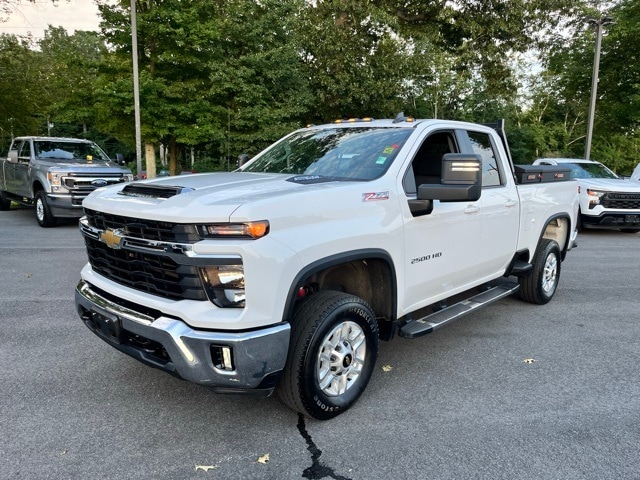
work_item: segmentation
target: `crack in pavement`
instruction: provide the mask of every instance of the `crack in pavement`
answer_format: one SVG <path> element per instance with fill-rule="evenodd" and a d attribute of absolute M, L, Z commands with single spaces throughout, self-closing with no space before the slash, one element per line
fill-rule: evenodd
<path fill-rule="evenodd" d="M 336 474 L 332 468 L 322 464 L 319 460 L 322 452 L 316 445 L 308 432 L 307 433 L 303 414 L 299 413 L 299 418 L 297 428 L 307 444 L 307 450 L 311 453 L 312 465 L 304 470 L 302 477 L 311 480 L 318 480 L 329 477 L 335 480 L 352 480 L 346 477 Z"/>

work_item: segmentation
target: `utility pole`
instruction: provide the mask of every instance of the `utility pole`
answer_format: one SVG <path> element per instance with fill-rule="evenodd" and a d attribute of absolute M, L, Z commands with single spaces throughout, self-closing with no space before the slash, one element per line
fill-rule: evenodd
<path fill-rule="evenodd" d="M 132 46 L 133 75 L 134 87 L 134 106 L 135 128 L 137 173 L 139 176 L 142 169 L 142 158 L 141 135 L 140 107 L 139 92 L 138 52 L 137 37 L 136 10 L 136 0 L 130 0 L 131 10 L 131 24 Z"/>
<path fill-rule="evenodd" d="M 614 18 L 608 16 L 604 16 L 598 19 L 592 17 L 588 17 L 587 20 L 590 25 L 596 27 L 596 45 L 594 59 L 591 94 L 588 118 L 587 133 L 585 151 L 585 159 L 590 159 L 591 153 L 591 146 L 593 134 L 593 130 L 597 92 L 601 44 L 602 40 L 604 26 L 615 24 Z"/>

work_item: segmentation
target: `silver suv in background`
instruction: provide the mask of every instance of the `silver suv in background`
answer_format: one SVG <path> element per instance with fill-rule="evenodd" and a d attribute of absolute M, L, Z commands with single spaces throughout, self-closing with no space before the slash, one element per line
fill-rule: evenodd
<path fill-rule="evenodd" d="M 98 145 L 88 140 L 71 138 L 25 136 L 16 138 L 12 141 L 7 158 L 0 158 L 0 210 L 9 210 L 13 201 L 35 207 L 36 218 L 40 226 L 45 227 L 55 226 L 59 217 L 82 217 L 82 200 L 96 188 L 131 181 L 133 177 L 131 171 L 123 166 L 125 162 L 121 155 L 117 155 L 117 161 L 112 161 Z"/>

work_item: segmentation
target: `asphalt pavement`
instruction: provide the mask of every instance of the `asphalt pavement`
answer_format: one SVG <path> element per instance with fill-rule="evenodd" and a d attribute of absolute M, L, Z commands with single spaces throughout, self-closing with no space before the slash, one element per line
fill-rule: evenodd
<path fill-rule="evenodd" d="M 0 479 L 9 479 L 463 479 L 640 479 L 640 235 L 608 231 L 586 231 L 578 236 L 579 247 L 563 262 L 559 288 L 553 300 L 546 306 L 529 305 L 512 296 L 421 339 L 383 342 L 370 386 L 353 409 L 331 421 L 321 422 L 304 418 L 286 408 L 276 398 L 256 399 L 218 395 L 140 364 L 103 343 L 83 325 L 74 309 L 74 289 L 87 256 L 75 221 L 48 230 L 39 227 L 30 208 L 0 212 Z"/>

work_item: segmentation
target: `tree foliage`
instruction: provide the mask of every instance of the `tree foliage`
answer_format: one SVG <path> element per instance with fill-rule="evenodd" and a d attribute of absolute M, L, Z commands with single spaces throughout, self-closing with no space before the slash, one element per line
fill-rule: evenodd
<path fill-rule="evenodd" d="M 506 117 L 514 159 L 527 163 L 541 156 L 579 156 L 583 155 L 595 38 L 585 21 L 587 15 L 612 14 L 618 23 L 609 27 L 603 41 L 599 93 L 593 149 L 594 156 L 625 174 L 637 159 L 640 112 L 640 65 L 636 45 L 640 30 L 640 0 L 618 0 L 608 12 L 595 0 L 370 0 L 139 0 L 136 5 L 142 132 L 144 143 L 162 144 L 170 150 L 173 172 L 194 161 L 208 168 L 227 168 L 238 153 L 254 154 L 285 133 L 304 124 L 329 121 L 341 117 L 390 117 L 401 111 L 422 118 L 434 117 L 486 122 Z M 50 27 L 36 49 L 28 39 L 4 35 L 0 38 L 0 125 L 3 133 L 44 133 L 49 118 L 55 122 L 54 134 L 61 131 L 134 145 L 133 95 L 130 1 L 100 0 L 101 32 L 77 32 L 71 35 L 59 27 Z M 533 52 L 542 60 L 532 68 L 521 60 Z"/>

